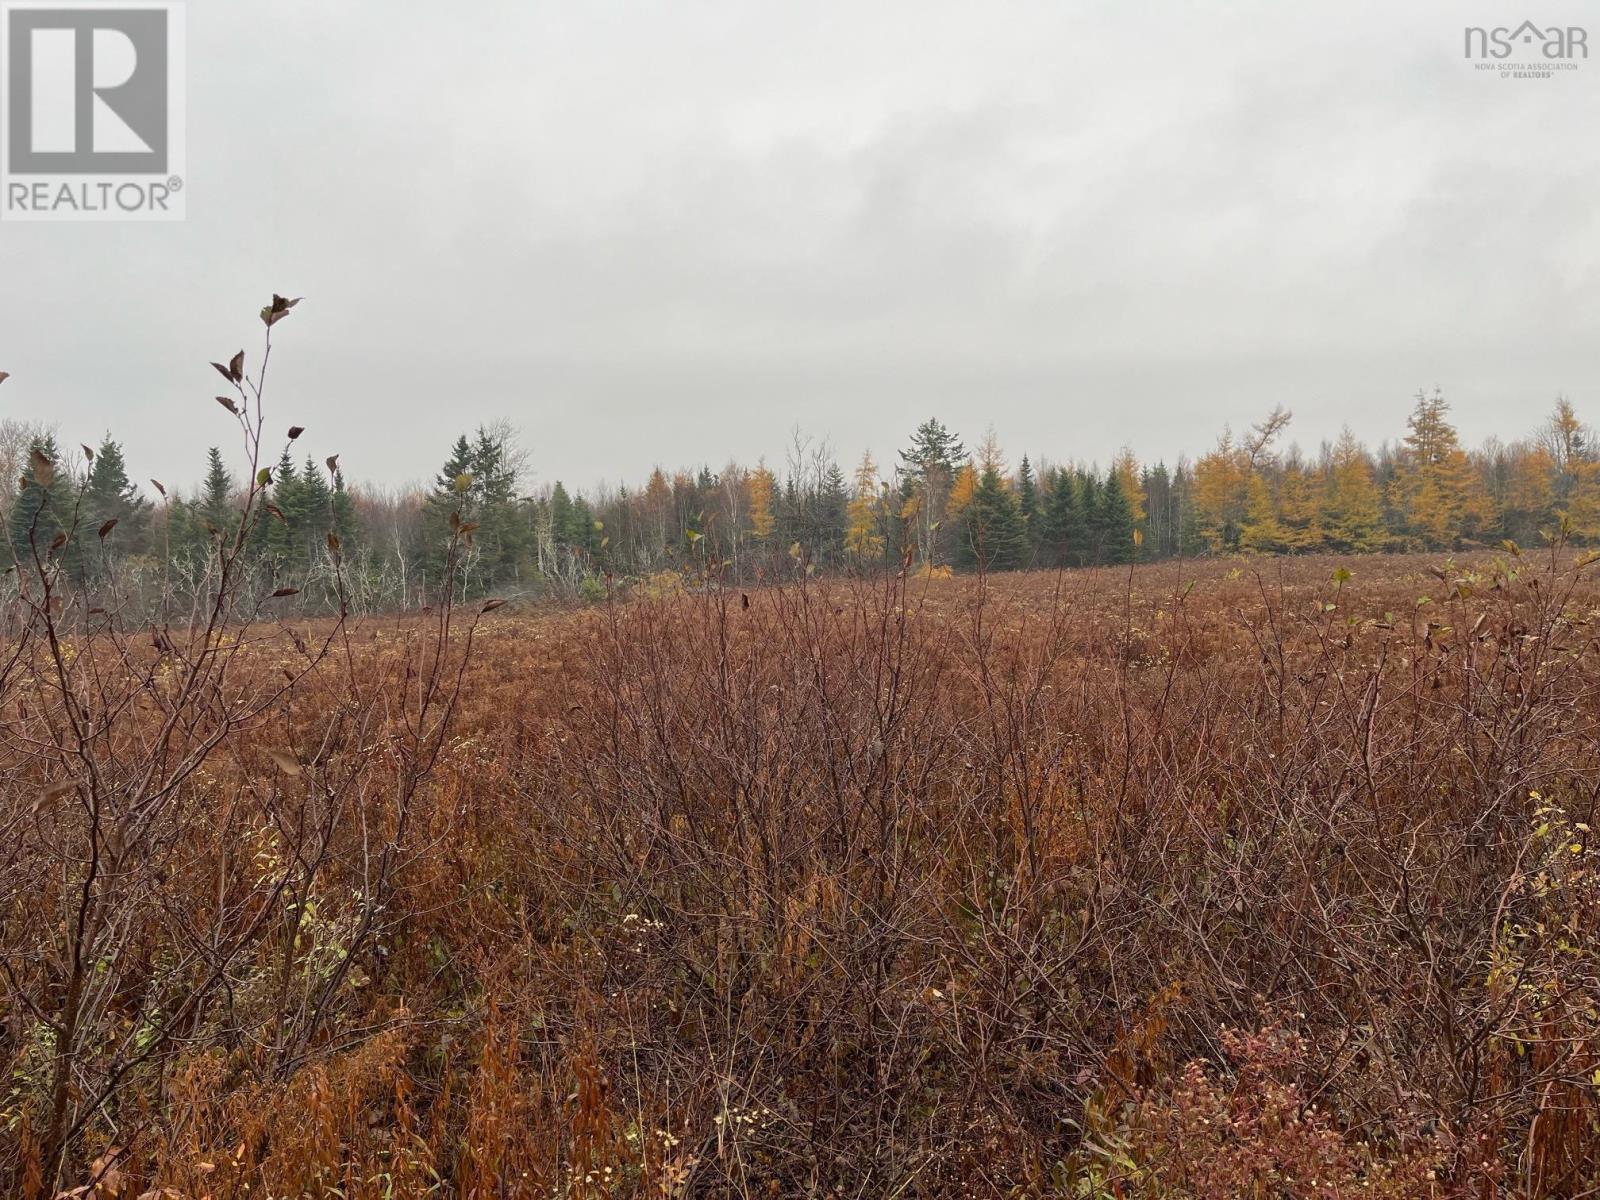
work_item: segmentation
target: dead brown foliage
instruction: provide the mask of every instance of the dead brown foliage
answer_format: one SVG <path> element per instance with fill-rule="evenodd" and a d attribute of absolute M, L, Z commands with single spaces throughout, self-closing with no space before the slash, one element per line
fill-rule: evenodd
<path fill-rule="evenodd" d="M 1560 555 L 1505 554 L 1452 564 L 1413 559 L 1303 560 L 923 582 L 891 578 L 682 594 L 552 618 L 484 617 L 473 652 L 437 619 L 340 629 L 324 654 L 311 627 L 250 630 L 210 705 L 271 696 L 178 783 L 139 865 L 116 867 L 102 988 L 64 1093 L 73 1118 L 56 1180 L 41 1175 L 76 904 L 93 833 L 79 793 L 51 796 L 48 672 L 20 670 L 4 698 L 0 1057 L 10 1073 L 0 1120 L 0 1190 L 30 1196 L 82 1185 L 103 1196 L 1121 1196 L 1572 1196 L 1600 1187 L 1596 800 L 1600 793 L 1594 570 Z M 152 703 L 127 735 L 148 753 Z M 428 711 L 423 680 L 447 675 Z"/>

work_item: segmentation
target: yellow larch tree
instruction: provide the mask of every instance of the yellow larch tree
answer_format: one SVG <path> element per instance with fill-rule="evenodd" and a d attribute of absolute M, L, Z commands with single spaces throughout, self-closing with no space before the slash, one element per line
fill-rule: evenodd
<path fill-rule="evenodd" d="M 1561 396 L 1538 438 L 1550 464 L 1552 502 L 1556 512 L 1566 523 L 1573 534 L 1586 541 L 1592 542 L 1600 538 L 1600 463 L 1595 457 L 1597 449 L 1593 432 L 1581 424 L 1570 401 Z"/>
<path fill-rule="evenodd" d="M 1431 395 L 1418 391 L 1399 459 L 1392 499 L 1410 535 L 1427 548 L 1449 548 L 1466 538 L 1475 537 L 1492 519 L 1492 507 L 1482 480 L 1459 442 L 1457 432 L 1448 419 L 1449 405 L 1438 388 Z"/>
<path fill-rule="evenodd" d="M 1213 551 L 1237 548 L 1248 501 L 1246 485 L 1247 461 L 1229 430 L 1224 430 L 1215 448 L 1197 461 L 1194 468 L 1194 501 L 1197 530 L 1206 547 Z"/>
<path fill-rule="evenodd" d="M 772 472 L 761 462 L 749 475 L 746 481 L 747 500 L 751 531 L 754 537 L 764 540 L 770 537 L 776 526 L 773 505 L 776 481 Z"/>
<path fill-rule="evenodd" d="M 1113 464 L 1113 474 L 1125 498 L 1135 525 L 1145 520 L 1147 496 L 1140 481 L 1141 475 L 1138 463 L 1131 449 L 1124 446 Z"/>
<path fill-rule="evenodd" d="M 856 562 L 867 562 L 881 558 L 885 548 L 885 538 L 879 533 L 882 503 L 877 467 L 869 451 L 864 453 L 855 473 L 855 493 L 847 508 L 847 523 L 844 549 Z"/>
<path fill-rule="evenodd" d="M 1318 483 L 1303 464 L 1295 458 L 1285 465 L 1277 483 L 1277 509 L 1287 548 L 1295 553 L 1311 553 L 1323 548 L 1324 539 Z"/>
<path fill-rule="evenodd" d="M 977 490 L 979 479 L 977 470 L 972 462 L 968 461 L 957 472 L 946 503 L 946 517 L 953 523 L 971 502 Z"/>
<path fill-rule="evenodd" d="M 1379 549 L 1384 541 L 1382 498 L 1371 464 L 1365 451 L 1347 426 L 1334 447 L 1323 496 L 1321 523 L 1329 548 L 1345 552 L 1362 553 Z"/>

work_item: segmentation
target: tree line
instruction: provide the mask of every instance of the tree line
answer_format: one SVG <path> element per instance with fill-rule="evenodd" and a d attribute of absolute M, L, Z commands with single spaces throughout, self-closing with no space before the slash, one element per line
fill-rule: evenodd
<path fill-rule="evenodd" d="M 889 464 L 865 454 L 848 475 L 827 447 L 796 436 L 780 466 L 729 464 L 670 473 L 657 467 L 640 486 L 571 491 L 561 480 L 533 488 L 533 459 L 505 421 L 460 435 L 450 447 L 431 486 L 391 491 L 348 485 L 338 461 L 294 454 L 297 429 L 266 476 L 266 516 L 248 529 L 249 560 L 262 588 L 292 586 L 312 603 L 331 594 L 330 556 L 339 556 L 354 603 L 369 607 L 424 602 L 446 573 L 446 551 L 458 526 L 469 530 L 470 549 L 456 572 L 462 592 L 603 594 L 611 580 L 710 569 L 741 580 L 794 570 L 832 571 L 906 565 L 924 571 L 1050 569 L 1222 554 L 1360 553 L 1463 549 L 1560 533 L 1576 543 L 1600 542 L 1600 443 L 1564 398 L 1529 436 L 1467 450 L 1461 443 L 1443 394 L 1417 393 L 1402 438 L 1370 450 L 1348 430 L 1312 455 L 1284 442 L 1292 415 L 1280 407 L 1241 435 L 1226 430 L 1207 453 L 1174 464 L 1141 462 L 1130 448 L 1105 466 L 1022 456 L 1011 464 L 992 433 L 973 449 L 936 418 L 921 423 Z M 237 532 L 242 481 L 231 475 L 221 449 L 211 449 L 199 484 L 189 489 L 137 484 L 114 438 L 67 456 L 50 429 L 9 420 L 0 424 L 0 496 L 13 568 L 25 572 L 35 549 L 53 543 L 69 575 L 92 587 L 118 574 L 165 592 L 200 586 L 214 549 Z"/>

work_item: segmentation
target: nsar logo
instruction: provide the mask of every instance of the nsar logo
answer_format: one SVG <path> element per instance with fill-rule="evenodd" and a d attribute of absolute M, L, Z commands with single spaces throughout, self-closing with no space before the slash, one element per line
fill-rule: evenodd
<path fill-rule="evenodd" d="M 7 220 L 182 220 L 185 214 L 184 4 L 151 0 L 136 3 L 96 0 L 3 0 L 0 4 L 0 63 L 3 67 L 5 112 L 0 120 L 0 216 Z"/>
<path fill-rule="evenodd" d="M 1531 54 L 1537 51 L 1545 60 L 1561 60 L 1588 57 L 1587 30 L 1581 27 L 1549 26 L 1542 30 L 1531 21 L 1524 21 L 1519 27 L 1466 28 L 1464 57 L 1482 59 L 1505 60 L 1515 53 Z"/>

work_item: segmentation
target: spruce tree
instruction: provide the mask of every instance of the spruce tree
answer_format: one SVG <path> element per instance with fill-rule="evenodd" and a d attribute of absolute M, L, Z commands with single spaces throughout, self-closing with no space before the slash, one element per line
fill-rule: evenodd
<path fill-rule="evenodd" d="M 807 516 L 796 480 L 792 474 L 785 481 L 781 490 L 781 500 L 778 516 L 778 540 L 781 547 L 798 542 L 808 547 L 813 545 L 812 531 L 807 527 Z"/>
<path fill-rule="evenodd" d="M 1015 570 L 1026 565 L 1028 549 L 1025 528 L 1016 498 L 1005 485 L 996 466 L 992 464 L 985 467 L 970 501 L 964 508 L 961 517 L 962 535 L 957 550 L 958 562 L 983 570 Z"/>
<path fill-rule="evenodd" d="M 1054 568 L 1069 565 L 1067 544 L 1069 531 L 1075 517 L 1075 500 L 1071 478 L 1066 470 L 1058 468 L 1046 475 L 1046 486 L 1039 514 L 1038 546 L 1041 565 Z"/>
<path fill-rule="evenodd" d="M 233 543 L 241 515 L 235 504 L 233 492 L 233 481 L 224 463 L 220 450 L 213 446 L 208 452 L 207 469 L 198 506 L 198 514 L 220 540 L 225 548 Z"/>
<path fill-rule="evenodd" d="M 1096 565 L 1101 561 L 1100 554 L 1105 535 L 1097 476 L 1091 471 L 1080 470 L 1074 474 L 1074 486 L 1080 518 L 1080 526 L 1070 552 L 1075 565 L 1085 566 Z"/>
<path fill-rule="evenodd" d="M 297 548 L 302 561 L 309 569 L 322 563 L 327 552 L 327 535 L 334 530 L 333 489 L 325 479 L 322 467 L 308 456 L 299 479 L 300 487 L 299 505 L 301 512 L 301 523 L 297 531 Z"/>
<path fill-rule="evenodd" d="M 285 561 L 296 555 L 304 541 L 309 515 L 305 490 L 297 468 L 286 450 L 275 470 L 271 497 L 285 518 L 274 526 L 279 533 L 275 548 Z"/>
<path fill-rule="evenodd" d="M 517 471 L 508 457 L 505 440 L 488 428 L 480 426 L 472 449 L 470 473 L 474 476 L 473 487 L 477 504 L 475 519 L 478 527 L 473 536 L 483 574 L 482 585 L 490 587 L 517 579 L 530 539 L 516 496 Z"/>
<path fill-rule="evenodd" d="M 580 494 L 572 500 L 572 545 L 590 554 L 598 553 L 602 535 L 596 530 L 594 514 L 588 500 Z"/>
<path fill-rule="evenodd" d="M 1121 564 L 1133 561 L 1136 553 L 1133 537 L 1135 526 L 1134 516 L 1124 489 L 1113 470 L 1098 489 L 1096 530 L 1098 561 L 1108 564 Z"/>
<path fill-rule="evenodd" d="M 475 461 L 471 444 L 464 434 L 455 441 L 426 501 L 421 524 L 422 545 L 417 553 L 429 584 L 437 584 L 443 579 L 452 531 L 450 515 L 458 512 L 462 521 L 473 521 L 481 486 L 474 476 Z"/>
<path fill-rule="evenodd" d="M 569 547 L 573 545 L 576 534 L 574 505 L 562 482 L 557 480 L 552 490 L 549 505 L 551 534 L 556 546 Z"/>
<path fill-rule="evenodd" d="M 593 513 L 588 503 L 581 495 L 575 498 L 568 493 L 561 481 L 557 481 L 552 490 L 549 505 L 551 535 L 558 546 L 592 554 L 598 547 L 599 538 L 595 530 Z"/>
<path fill-rule="evenodd" d="M 73 532 L 75 503 L 71 481 L 67 475 L 53 435 L 47 435 L 31 444 L 8 522 L 9 546 L 20 575 L 37 575 L 37 565 L 58 561 L 71 579 L 81 578 L 81 538 L 75 537 L 61 547 L 54 546 L 57 536 Z"/>
<path fill-rule="evenodd" d="M 1040 520 L 1037 482 L 1028 457 L 1024 454 L 1018 471 L 1017 490 L 1017 505 L 1024 524 L 1024 529 L 1030 564 L 1037 555 L 1040 539 Z"/>
<path fill-rule="evenodd" d="M 1176 515 L 1175 554 L 1185 558 L 1197 557 L 1206 551 L 1206 546 L 1196 499 L 1193 470 L 1181 460 L 1173 475 L 1173 489 L 1176 499 Z"/>
<path fill-rule="evenodd" d="M 422 525 L 424 540 L 421 557 L 427 577 L 437 583 L 442 577 L 452 535 L 451 514 L 459 512 L 461 521 L 474 526 L 470 548 L 462 556 L 463 586 L 470 591 L 479 591 L 517 578 L 532 542 L 532 527 L 516 494 L 518 474 L 508 455 L 504 439 L 487 427 L 479 426 L 474 438 L 458 437 L 428 499 Z"/>
<path fill-rule="evenodd" d="M 936 565 L 950 540 L 945 521 L 945 504 L 956 474 L 967 454 L 962 440 L 932 417 L 914 431 L 909 448 L 900 452 L 902 481 L 901 486 L 902 513 L 911 518 L 903 534 L 912 541 L 918 554 L 926 564 Z"/>
<path fill-rule="evenodd" d="M 360 544 L 360 523 L 354 499 L 346 487 L 342 470 L 335 468 L 332 473 L 332 488 L 331 509 L 333 516 L 333 531 L 340 539 L 346 557 Z"/>
<path fill-rule="evenodd" d="M 920 483 L 928 479 L 930 473 L 939 472 L 948 482 L 967 454 L 960 438 L 947 429 L 937 419 L 929 418 L 914 431 L 909 448 L 900 452 L 903 477 L 909 482 Z"/>
<path fill-rule="evenodd" d="M 251 528 L 251 552 L 264 564 L 269 576 L 274 575 L 296 560 L 301 546 L 306 517 L 302 504 L 303 494 L 298 472 L 287 450 L 270 472 L 272 481 L 262 500 L 262 507 Z"/>
<path fill-rule="evenodd" d="M 99 580 L 109 577 L 116 561 L 148 550 L 146 527 L 149 505 L 129 479 L 120 445 L 107 436 L 94 455 L 83 493 L 80 521 L 81 528 L 97 535 L 92 539 L 80 537 L 80 544 L 87 546 L 86 565 L 91 576 Z M 102 539 L 97 532 L 113 520 L 115 527 Z"/>
<path fill-rule="evenodd" d="M 848 521 L 849 494 L 844 476 L 837 462 L 832 462 L 824 475 L 818 501 L 817 544 L 820 555 L 830 564 L 842 561 Z"/>

